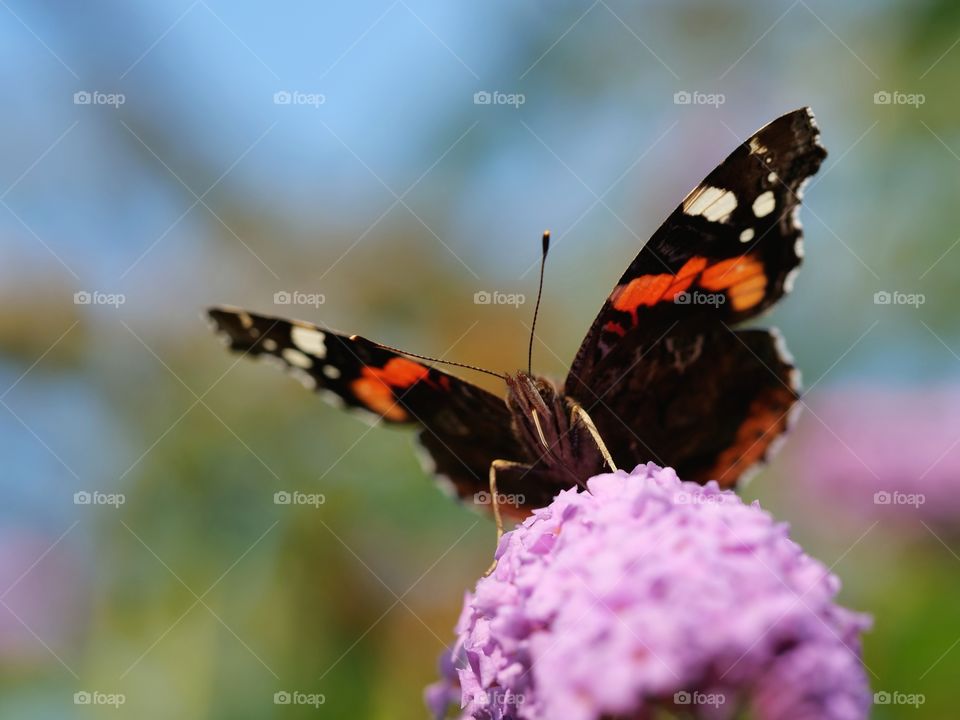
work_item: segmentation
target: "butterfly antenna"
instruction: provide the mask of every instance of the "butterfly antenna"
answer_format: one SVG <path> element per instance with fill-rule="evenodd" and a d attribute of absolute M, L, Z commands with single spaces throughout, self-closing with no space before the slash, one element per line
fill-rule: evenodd
<path fill-rule="evenodd" d="M 368 341 L 377 347 L 405 356 L 440 364 L 454 366 L 487 374 L 498 378 L 502 380 L 506 380 L 506 376 L 497 372 L 471 365 L 417 354 L 379 343 Z"/>
<path fill-rule="evenodd" d="M 529 341 L 528 350 L 528 374 L 532 374 L 532 356 L 536 325 L 543 288 L 545 263 L 549 249 L 550 231 L 548 230 L 543 233 L 542 240 L 542 253 L 538 292 L 534 312 Z"/>

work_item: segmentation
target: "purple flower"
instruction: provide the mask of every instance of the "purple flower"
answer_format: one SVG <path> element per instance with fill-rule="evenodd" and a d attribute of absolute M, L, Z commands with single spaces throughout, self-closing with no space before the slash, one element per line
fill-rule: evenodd
<path fill-rule="evenodd" d="M 960 514 L 960 386 L 908 389 L 855 388 L 818 395 L 812 406 L 814 417 L 807 417 L 803 429 L 793 447 L 802 476 L 798 485 L 807 497 L 830 498 L 829 506 L 870 519 L 881 518 L 907 520 L 916 519 L 954 529 Z"/>
<path fill-rule="evenodd" d="M 28 665 L 54 662 L 57 655 L 66 651 L 75 641 L 85 602 L 85 578 L 77 557 L 71 553 L 67 543 L 59 546 L 56 538 L 25 528 L 7 527 L 0 532 L 0 665 Z"/>
<path fill-rule="evenodd" d="M 673 470 L 647 464 L 628 474 L 622 471 L 589 479 L 589 492 L 565 491 L 501 540 L 496 569 L 466 597 L 445 679 L 427 690 L 433 712 L 443 718 L 446 700 L 458 698 L 462 718 L 595 720 L 613 715 L 642 719 L 665 707 L 706 718 L 729 718 L 746 711 L 759 720 L 807 718 L 850 720 L 867 717 L 871 697 L 860 659 L 859 636 L 870 620 L 834 604 L 839 580 L 788 538 L 787 530 L 756 505 L 747 505 L 732 492 L 680 481 Z"/>

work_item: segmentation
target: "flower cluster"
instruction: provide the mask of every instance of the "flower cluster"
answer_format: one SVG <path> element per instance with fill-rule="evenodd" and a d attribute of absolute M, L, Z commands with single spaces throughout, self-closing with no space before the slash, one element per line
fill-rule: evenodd
<path fill-rule="evenodd" d="M 756 505 L 746 505 L 734 493 L 679 480 L 673 470 L 647 464 L 629 474 L 622 471 L 590 478 L 587 492 L 566 491 L 501 539 L 495 571 L 478 582 L 475 592 L 466 597 L 452 654 L 443 660 L 444 680 L 428 689 L 426 699 L 436 717 L 445 717 L 451 700 L 461 718 L 594 720 L 612 716 L 646 718 L 663 709 L 703 718 L 732 718 L 743 712 L 762 720 L 789 718 L 852 720 L 867 717 L 871 697 L 860 659 L 859 636 L 870 620 L 834 604 L 839 581 L 788 538 L 787 530 Z"/>
<path fill-rule="evenodd" d="M 799 455 L 800 490 L 807 497 L 829 497 L 831 509 L 866 518 L 924 522 L 952 530 L 960 515 L 960 387 L 948 385 L 939 387 L 894 389 L 864 386 L 818 394 L 812 404 L 815 416 L 807 422 L 791 449 Z"/>

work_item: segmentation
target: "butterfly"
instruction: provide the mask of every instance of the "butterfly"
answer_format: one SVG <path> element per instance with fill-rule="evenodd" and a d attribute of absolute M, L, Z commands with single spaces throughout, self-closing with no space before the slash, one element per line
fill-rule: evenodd
<path fill-rule="evenodd" d="M 524 370 L 504 375 L 505 399 L 431 365 L 426 359 L 355 335 L 347 336 L 310 323 L 262 315 L 233 307 L 214 307 L 208 313 L 233 350 L 253 356 L 273 356 L 319 391 L 345 406 L 368 411 L 385 423 L 415 428 L 433 474 L 448 481 L 461 498 L 490 504 L 491 490 L 514 501 L 506 510 L 520 517 L 550 502 L 556 494 L 608 469 L 651 461 L 674 468 L 682 479 L 733 487 L 767 457 L 788 426 L 799 395 L 799 378 L 776 330 L 734 327 L 763 313 L 789 292 L 803 255 L 801 228 L 797 218 L 803 187 L 826 156 L 812 112 L 806 107 L 777 118 L 740 145 L 673 210 L 631 263 L 606 300 L 581 345 L 562 386 Z"/>

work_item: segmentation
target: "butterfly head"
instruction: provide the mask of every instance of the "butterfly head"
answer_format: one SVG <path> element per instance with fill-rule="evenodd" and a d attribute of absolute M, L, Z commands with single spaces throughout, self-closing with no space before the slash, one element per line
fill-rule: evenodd
<path fill-rule="evenodd" d="M 506 377 L 507 391 L 506 402 L 512 413 L 518 434 L 531 449 L 536 449 L 539 455 L 546 448 L 552 448 L 565 429 L 565 420 L 564 401 L 556 385 L 547 379 L 521 371 Z"/>

